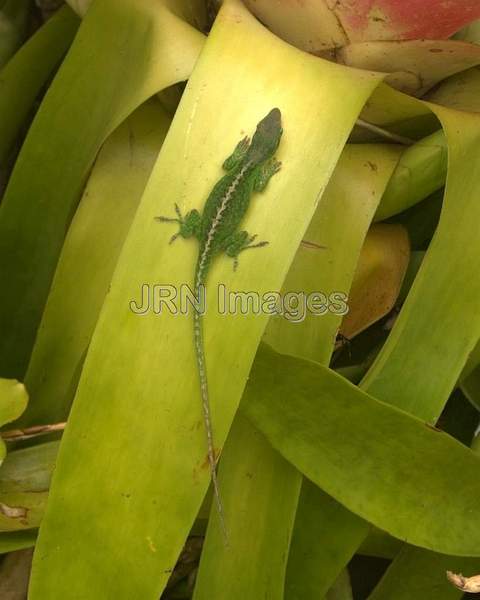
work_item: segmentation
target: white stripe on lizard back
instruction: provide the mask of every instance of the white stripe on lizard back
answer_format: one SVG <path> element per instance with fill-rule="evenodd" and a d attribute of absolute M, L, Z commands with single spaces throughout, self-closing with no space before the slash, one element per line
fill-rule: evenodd
<path fill-rule="evenodd" d="M 217 228 L 221 221 L 222 215 L 227 207 L 230 200 L 241 179 L 251 164 L 249 160 L 238 173 L 226 191 L 223 199 L 212 222 L 212 225 L 208 233 L 204 249 L 200 258 L 197 273 L 195 285 L 195 292 L 198 293 L 198 289 L 202 281 L 206 261 L 208 257 L 211 244 Z"/>

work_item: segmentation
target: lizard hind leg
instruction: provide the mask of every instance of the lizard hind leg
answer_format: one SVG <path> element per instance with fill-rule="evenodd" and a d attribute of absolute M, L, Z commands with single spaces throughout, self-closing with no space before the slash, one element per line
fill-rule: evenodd
<path fill-rule="evenodd" d="M 193 236 L 198 237 L 200 232 L 201 216 L 199 212 L 194 209 L 187 213 L 185 217 L 182 216 L 179 206 L 175 203 L 175 211 L 178 217 L 174 218 L 159 216 L 155 218 L 157 221 L 164 222 L 174 222 L 180 225 L 179 231 L 171 237 L 169 244 L 173 243 L 179 236 L 186 239 Z"/>
<path fill-rule="evenodd" d="M 229 171 L 233 169 L 239 165 L 245 157 L 247 152 L 250 145 L 250 140 L 247 136 L 238 143 L 233 152 L 223 163 L 223 168 L 225 171 Z"/>
<path fill-rule="evenodd" d="M 241 231 L 233 234 L 225 241 L 224 247 L 226 255 L 234 259 L 234 263 L 233 268 L 235 272 L 238 267 L 238 257 L 241 252 L 248 249 L 264 247 L 268 244 L 268 241 L 253 243 L 258 235 L 250 235 L 245 231 Z"/>

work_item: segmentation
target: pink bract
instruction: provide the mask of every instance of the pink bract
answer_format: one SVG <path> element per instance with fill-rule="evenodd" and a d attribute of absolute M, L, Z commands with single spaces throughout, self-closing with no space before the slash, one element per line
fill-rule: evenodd
<path fill-rule="evenodd" d="M 332 3 L 327 2 L 339 18 L 350 41 L 415 39 L 446 39 L 469 22 L 480 18 L 480 0 L 338 0 Z"/>

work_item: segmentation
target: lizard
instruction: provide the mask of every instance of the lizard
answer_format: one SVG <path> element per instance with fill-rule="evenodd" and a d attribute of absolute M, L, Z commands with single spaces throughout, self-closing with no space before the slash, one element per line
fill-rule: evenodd
<path fill-rule="evenodd" d="M 234 260 L 233 269 L 237 269 L 239 253 L 247 249 L 257 248 L 267 245 L 265 241 L 254 243 L 257 236 L 240 229 L 240 225 L 249 207 L 251 197 L 253 193 L 263 191 L 271 177 L 280 170 L 281 164 L 274 157 L 282 135 L 281 113 L 278 108 L 274 108 L 258 123 L 251 141 L 247 136 L 240 140 L 231 154 L 223 163 L 223 169 L 227 172 L 213 187 L 205 203 L 202 214 L 194 208 L 183 217 L 179 207 L 175 204 L 176 217 L 172 218 L 163 216 L 156 217 L 157 221 L 179 223 L 179 230 L 171 238 L 169 243 L 173 243 L 179 236 L 186 239 L 193 237 L 197 239 L 199 248 L 194 277 L 194 293 L 198 301 L 205 284 L 206 278 L 213 259 L 223 252 Z M 196 308 L 193 315 L 195 353 L 199 378 L 204 422 L 207 440 L 208 460 L 216 504 L 224 537 L 227 541 L 227 534 L 216 469 L 217 461 L 210 412 L 210 403 L 203 335 L 203 316 Z"/>

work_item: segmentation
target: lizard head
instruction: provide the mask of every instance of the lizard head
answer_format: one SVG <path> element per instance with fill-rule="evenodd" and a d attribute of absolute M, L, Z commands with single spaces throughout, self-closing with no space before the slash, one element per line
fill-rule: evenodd
<path fill-rule="evenodd" d="M 283 132 L 281 122 L 281 111 L 277 108 L 273 108 L 258 124 L 251 143 L 248 153 L 248 158 L 258 164 L 272 157 L 279 146 L 281 136 Z"/>

